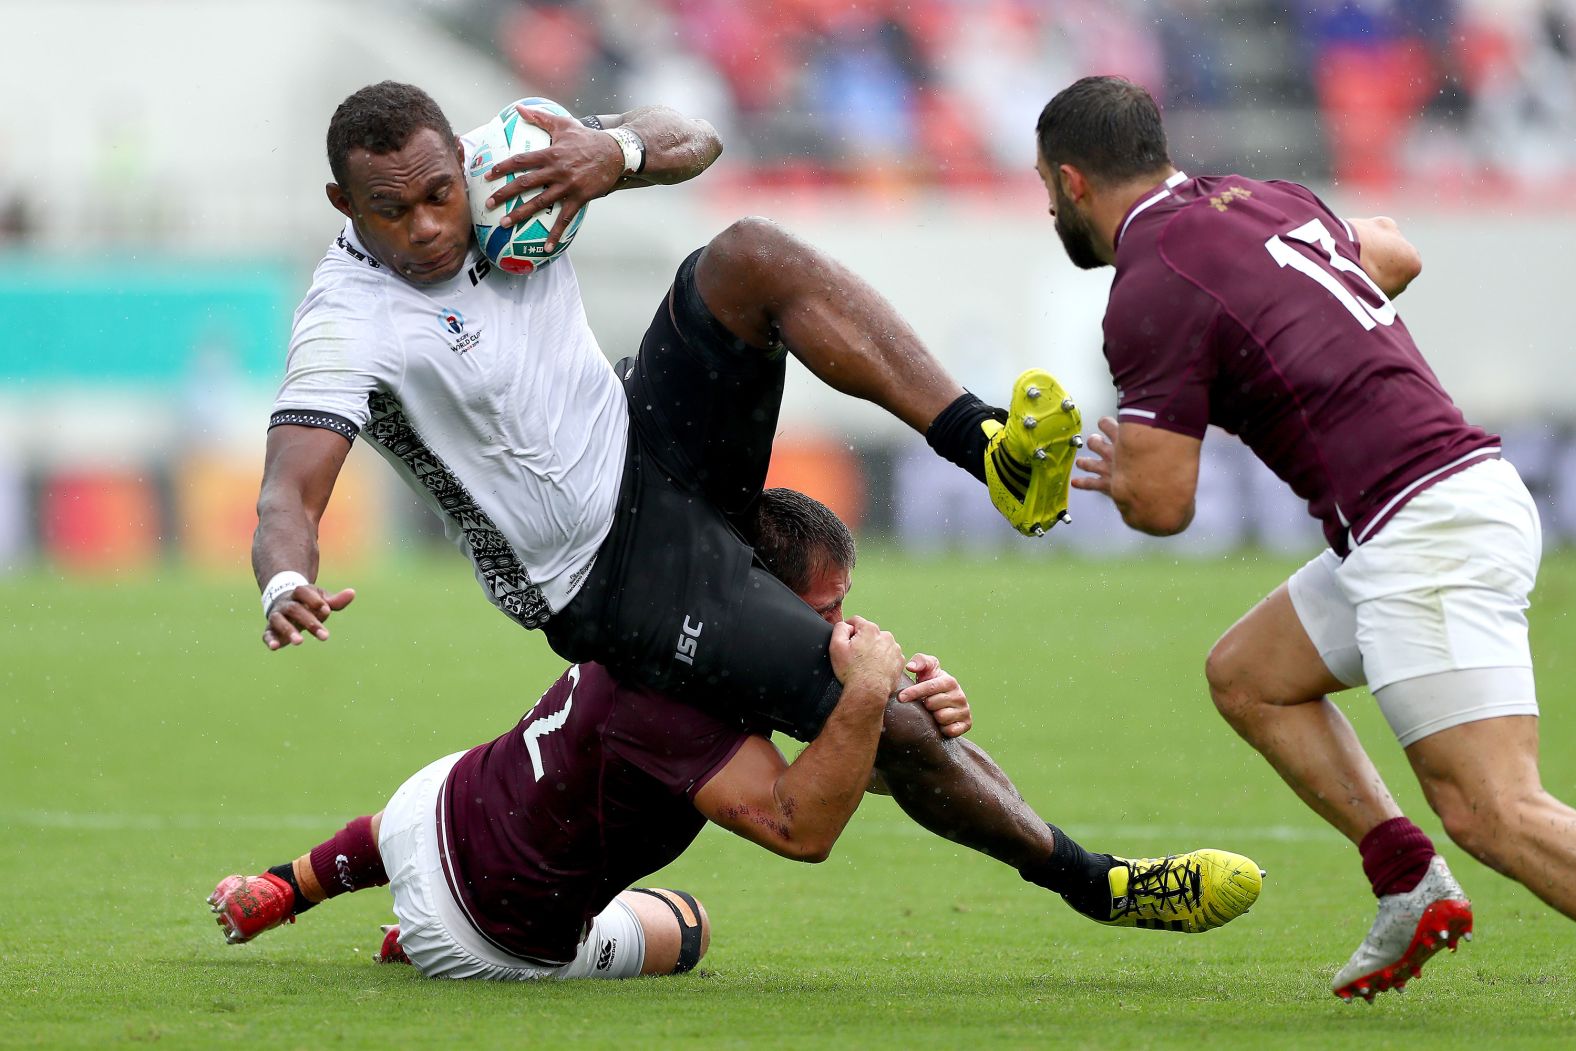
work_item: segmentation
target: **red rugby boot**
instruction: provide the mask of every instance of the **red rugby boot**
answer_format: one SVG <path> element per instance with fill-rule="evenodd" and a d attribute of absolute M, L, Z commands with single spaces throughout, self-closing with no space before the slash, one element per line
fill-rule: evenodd
<path fill-rule="evenodd" d="M 294 923 L 294 892 L 288 883 L 268 872 L 258 876 L 231 875 L 220 882 L 206 901 L 215 915 L 217 924 L 223 928 L 229 945 L 248 942 L 263 932 L 286 923 Z"/>
<path fill-rule="evenodd" d="M 392 925 L 382 925 L 381 929 L 384 933 L 384 937 L 376 958 L 376 963 L 393 963 L 410 964 L 411 962 L 399 942 L 400 927 L 397 923 Z"/>

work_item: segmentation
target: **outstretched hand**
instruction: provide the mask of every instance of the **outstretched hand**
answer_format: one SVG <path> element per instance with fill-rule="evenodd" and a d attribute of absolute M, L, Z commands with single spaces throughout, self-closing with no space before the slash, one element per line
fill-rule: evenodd
<path fill-rule="evenodd" d="M 966 696 L 955 678 L 940 667 L 939 660 L 934 656 L 918 652 L 905 665 L 906 670 L 914 676 L 916 682 L 897 693 L 899 702 L 922 703 L 935 719 L 944 737 L 956 737 L 967 733 L 972 726 L 972 716 Z"/>
<path fill-rule="evenodd" d="M 315 585 L 305 584 L 277 598 L 268 612 L 268 625 L 261 637 L 269 650 L 278 650 L 286 644 L 299 646 L 304 640 L 303 632 L 311 634 L 320 641 L 328 641 L 329 633 L 323 623 L 334 612 L 344 609 L 355 598 L 355 591 L 348 588 L 331 595 Z"/>
<path fill-rule="evenodd" d="M 514 180 L 499 187 L 487 201 L 489 208 L 540 187 L 541 193 L 513 208 L 500 222 L 504 227 L 524 225 L 537 213 L 561 203 L 563 207 L 544 247 L 551 253 L 584 205 L 613 191 L 625 171 L 622 148 L 610 135 L 582 124 L 574 118 L 523 105 L 516 107 L 522 120 L 548 132 L 552 141 L 541 149 L 511 156 L 495 164 L 485 177 L 493 181 L 518 172 Z"/>
<path fill-rule="evenodd" d="M 1078 468 L 1089 473 L 1089 477 L 1075 477 L 1070 481 L 1073 488 L 1110 495 L 1112 475 L 1116 464 L 1116 446 L 1119 424 L 1114 417 L 1103 417 L 1097 422 L 1101 434 L 1089 436 L 1085 451 L 1094 454 L 1076 457 L 1075 464 Z"/>

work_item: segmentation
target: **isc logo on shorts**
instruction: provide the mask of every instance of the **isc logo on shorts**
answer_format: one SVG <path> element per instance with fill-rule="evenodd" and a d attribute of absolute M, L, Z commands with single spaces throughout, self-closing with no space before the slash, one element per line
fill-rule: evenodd
<path fill-rule="evenodd" d="M 703 628 L 703 622 L 697 622 L 692 626 L 687 614 L 677 644 L 675 654 L 675 659 L 693 667 L 693 659 L 697 652 L 698 640 Z"/>

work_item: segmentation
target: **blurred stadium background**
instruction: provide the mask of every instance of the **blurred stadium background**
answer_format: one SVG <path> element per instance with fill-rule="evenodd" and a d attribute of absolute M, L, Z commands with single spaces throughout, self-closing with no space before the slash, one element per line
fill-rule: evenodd
<path fill-rule="evenodd" d="M 988 398 L 999 398 L 1020 368 L 1041 363 L 1061 375 L 1092 418 L 1114 402 L 1097 336 L 1108 273 L 1074 272 L 1057 244 L 1032 167 L 1034 116 L 1055 89 L 1088 72 L 1124 72 L 1163 100 L 1179 166 L 1307 180 L 1349 214 L 1394 214 L 1423 251 L 1428 270 L 1401 305 L 1426 354 L 1470 416 L 1503 432 L 1511 455 L 1542 500 L 1549 545 L 1576 542 L 1576 357 L 1564 314 L 1569 247 L 1576 239 L 1576 3 L 1571 0 L 540 0 L 0 0 L 8 53 L 0 72 L 0 260 L 0 573 L 42 566 L 80 573 L 150 572 L 170 562 L 244 575 L 268 405 L 280 373 L 293 310 L 339 220 L 324 199 L 323 130 L 336 103 L 360 85 L 390 76 L 426 86 L 463 131 L 522 94 L 547 94 L 583 114 L 660 101 L 717 124 L 728 147 L 717 167 L 690 186 L 622 194 L 596 204 L 572 253 L 595 329 L 610 358 L 631 352 L 682 255 L 741 214 L 769 214 L 843 259 L 894 300 L 960 378 Z M 1074 494 L 1075 525 L 1048 544 L 1016 545 L 976 485 L 881 415 L 794 377 L 772 480 L 815 492 L 862 527 L 917 551 L 964 549 L 1035 558 L 1129 554 L 1150 544 L 1119 527 L 1105 502 Z M 1250 544 L 1295 554 L 1318 547 L 1317 527 L 1234 441 L 1209 441 L 1200 522 L 1165 551 L 1214 556 Z M 325 528 L 326 566 L 436 541 L 432 529 L 365 450 L 357 451 Z"/>

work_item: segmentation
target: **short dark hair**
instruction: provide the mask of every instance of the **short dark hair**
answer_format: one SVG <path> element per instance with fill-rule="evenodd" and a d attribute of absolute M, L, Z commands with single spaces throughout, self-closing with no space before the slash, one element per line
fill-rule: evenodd
<path fill-rule="evenodd" d="M 360 89 L 345 99 L 335 111 L 327 132 L 327 155 L 335 182 L 342 186 L 347 185 L 346 162 L 349 152 L 358 148 L 377 154 L 389 154 L 403 149 L 416 132 L 423 129 L 435 130 L 447 140 L 454 138 L 452 127 L 439 106 L 426 92 L 412 85 L 387 80 Z"/>
<path fill-rule="evenodd" d="M 765 489 L 757 503 L 755 522 L 755 552 L 763 565 L 794 592 L 801 594 L 808 589 L 815 574 L 830 565 L 843 570 L 851 570 L 855 563 L 855 543 L 846 525 L 824 504 L 798 491 L 784 488 Z"/>
<path fill-rule="evenodd" d="M 1036 128 L 1039 151 L 1047 165 L 1070 164 L 1095 181 L 1119 183 L 1156 172 L 1171 163 L 1159 107 L 1145 88 L 1117 76 L 1091 76 L 1080 80 L 1058 93 L 1042 110 Z"/>

